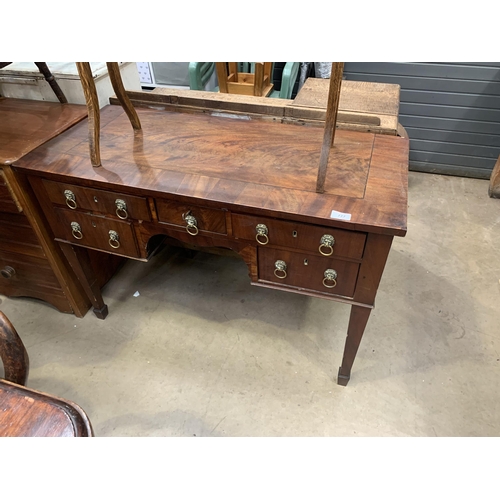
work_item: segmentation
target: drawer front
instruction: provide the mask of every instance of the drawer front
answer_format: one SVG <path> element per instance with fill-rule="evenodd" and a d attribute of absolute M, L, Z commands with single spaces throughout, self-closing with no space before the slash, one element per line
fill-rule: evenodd
<path fill-rule="evenodd" d="M 0 212 L 0 251 L 5 251 L 42 257 L 45 257 L 45 254 L 34 231 L 29 223 L 28 219 L 22 214 L 17 213 L 13 214 Z"/>
<path fill-rule="evenodd" d="M 14 287 L 31 288 L 35 287 L 54 288 L 60 289 L 60 286 L 47 260 L 41 258 L 9 252 L 0 251 L 0 290 L 4 287 Z"/>
<path fill-rule="evenodd" d="M 78 210 L 78 209 L 87 210 L 109 216 L 117 217 L 121 219 L 130 219 L 150 221 L 151 219 L 147 199 L 145 198 L 107 191 L 77 186 L 53 181 L 43 180 L 43 184 L 52 203 L 63 206 L 67 206 L 71 209 Z M 64 192 L 68 192 L 68 196 L 74 199 L 68 199 Z"/>
<path fill-rule="evenodd" d="M 199 232 L 209 232 L 222 234 L 226 234 L 226 219 L 225 212 L 221 210 L 204 208 L 193 205 L 184 204 L 169 200 L 156 199 L 156 205 L 159 221 L 161 222 L 188 229 L 187 216 L 194 217 L 189 232 L 195 235 L 196 231 L 193 226 L 196 226 Z"/>
<path fill-rule="evenodd" d="M 343 260 L 312 256 L 301 253 L 270 248 L 258 248 L 258 272 L 259 279 L 285 285 L 348 297 L 353 297 L 360 264 Z M 283 264 L 276 266 L 276 261 L 282 261 L 286 267 L 282 272 Z M 325 274 L 328 270 L 334 271 L 334 275 Z M 329 277 L 334 276 L 334 280 Z"/>
<path fill-rule="evenodd" d="M 58 219 L 57 227 L 53 228 L 55 236 L 73 244 L 94 248 L 121 255 L 133 257 L 139 257 L 135 235 L 131 223 L 115 220 L 74 211 L 67 209 L 62 209 L 56 208 L 54 210 Z M 77 228 L 73 229 L 72 223 L 78 224 Z M 116 235 L 111 236 L 110 231 L 114 231 Z"/>
<path fill-rule="evenodd" d="M 278 220 L 262 217 L 249 216 L 237 214 L 232 214 L 233 233 L 235 237 L 247 240 L 257 241 L 260 246 L 273 245 L 294 249 L 307 251 L 314 255 L 325 257 L 335 256 L 356 259 L 362 258 L 366 236 L 364 233 L 291 222 Z M 258 234 L 258 224 L 265 226 L 262 231 L 266 234 Z M 323 236 L 328 236 L 327 241 L 322 244 Z M 328 255 L 322 256 L 321 252 Z"/>

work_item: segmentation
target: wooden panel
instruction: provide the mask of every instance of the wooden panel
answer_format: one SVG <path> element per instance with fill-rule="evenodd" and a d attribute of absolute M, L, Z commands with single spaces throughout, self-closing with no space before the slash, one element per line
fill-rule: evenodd
<path fill-rule="evenodd" d="M 384 83 L 373 83 L 344 80 L 342 83 L 339 106 L 339 111 L 354 112 L 377 115 L 390 115 L 397 119 L 399 107 L 399 96 L 400 90 L 399 85 L 388 84 Z M 294 106 L 299 107 L 318 108 L 325 109 L 327 104 L 329 80 L 320 78 L 308 78 L 293 103 Z"/>
<path fill-rule="evenodd" d="M 43 258 L 45 254 L 27 218 L 22 214 L 17 213 L 13 214 L 0 212 L 0 250 L 8 251 L 41 257 Z"/>
<path fill-rule="evenodd" d="M 121 193 L 89 188 L 81 187 L 71 184 L 44 180 L 43 183 L 50 199 L 53 203 L 67 207 L 64 191 L 69 190 L 74 194 L 77 209 L 89 210 L 117 218 L 117 209 L 116 200 L 123 200 L 126 204 L 126 211 L 130 219 L 151 221 L 147 199 L 143 197 L 134 196 Z M 121 218 L 126 214 L 122 211 L 120 211 Z"/>
<path fill-rule="evenodd" d="M 0 212 L 18 213 L 22 212 L 22 208 L 7 182 L 6 178 L 2 169 L 0 167 Z"/>
<path fill-rule="evenodd" d="M 6 285 L 17 285 L 25 287 L 29 284 L 33 284 L 38 287 L 53 288 L 60 289 L 59 284 L 50 266 L 46 260 L 31 256 L 8 252 L 0 251 L 0 271 L 10 267 L 16 272 L 9 278 L 0 275 L 0 282 Z"/>
<path fill-rule="evenodd" d="M 194 216 L 197 222 L 197 226 L 200 232 L 209 232 L 226 234 L 226 219 L 225 212 L 221 210 L 217 210 L 209 209 L 190 204 L 184 204 L 169 200 L 157 199 L 156 204 L 159 221 L 181 227 L 187 227 L 183 216 L 190 215 Z"/>
<path fill-rule="evenodd" d="M 333 256 L 357 259 L 362 259 L 364 245 L 366 237 L 364 233 L 321 227 L 271 219 L 264 217 L 257 217 L 238 214 L 232 214 L 233 235 L 244 240 L 256 241 L 256 224 L 266 224 L 268 231 L 269 245 L 281 246 L 285 248 L 307 250 L 320 257 L 319 247 L 321 243 L 321 238 L 325 235 L 330 235 L 334 237 Z M 324 253 L 329 253 L 329 249 L 323 249 Z"/>
<path fill-rule="evenodd" d="M 86 106 L 71 104 L 64 104 L 42 101 L 2 98 L 0 96 L 0 164 L 9 165 L 27 153 L 70 127 L 87 116 Z"/>
<path fill-rule="evenodd" d="M 66 209 L 55 208 L 54 211 L 59 221 L 56 227 L 52 228 L 56 237 L 73 244 L 103 250 L 111 253 L 138 258 L 139 254 L 137 247 L 135 236 L 131 223 L 124 222 L 87 214 Z M 110 245 L 110 229 L 118 233 L 120 246 L 116 249 Z M 71 222 L 77 222 L 81 228 L 82 238 L 78 239 L 73 236 Z"/>
<path fill-rule="evenodd" d="M 259 280 L 269 281 L 274 283 L 307 289 L 325 293 L 339 295 L 347 297 L 353 297 L 359 268 L 359 264 L 352 262 L 337 259 L 316 257 L 305 254 L 283 250 L 260 247 L 258 251 L 258 258 Z M 323 284 L 324 274 L 327 269 L 334 269 L 338 274 L 335 288 L 328 288 Z M 287 276 L 283 279 L 278 278 L 274 273 L 276 260 L 281 260 L 285 262 Z M 332 285 L 332 282 L 327 281 L 327 285 Z"/>

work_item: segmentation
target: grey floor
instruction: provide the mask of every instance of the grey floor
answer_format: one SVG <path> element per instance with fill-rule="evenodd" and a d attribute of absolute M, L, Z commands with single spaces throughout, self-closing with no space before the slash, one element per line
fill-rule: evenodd
<path fill-rule="evenodd" d="M 0 309 L 8 315 L 25 342 L 31 361 L 29 387 L 77 402 L 89 414 L 96 436 L 496 436 L 500 434 L 499 378 L 500 366 L 500 201 L 487 198 L 488 181 L 415 173 L 410 173 L 408 236 L 395 239 L 372 313 L 347 387 L 337 386 L 335 379 L 341 359 L 349 311 L 348 305 L 250 286 L 245 264 L 238 259 L 201 253 L 191 255 L 170 247 L 146 264 L 130 261 L 102 292 L 111 312 L 104 322 L 89 312 L 83 320 L 61 313 L 36 300 L 0 298 Z"/>

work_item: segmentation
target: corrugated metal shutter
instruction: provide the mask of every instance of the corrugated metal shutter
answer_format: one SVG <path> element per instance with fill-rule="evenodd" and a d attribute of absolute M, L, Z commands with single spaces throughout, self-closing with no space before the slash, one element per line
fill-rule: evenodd
<path fill-rule="evenodd" d="M 489 178 L 496 160 L 500 153 L 500 63 L 346 63 L 344 72 L 345 78 L 351 80 L 395 83 L 401 85 L 400 122 L 408 132 L 410 139 L 410 169 L 414 170 L 480 178 Z"/>

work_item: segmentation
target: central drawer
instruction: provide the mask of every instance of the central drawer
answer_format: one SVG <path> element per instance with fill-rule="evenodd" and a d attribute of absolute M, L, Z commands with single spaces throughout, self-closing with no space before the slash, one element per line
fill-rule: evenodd
<path fill-rule="evenodd" d="M 256 241 L 261 246 L 280 246 L 292 249 L 303 250 L 310 252 L 314 255 L 326 257 L 335 256 L 361 260 L 363 254 L 366 237 L 365 233 L 285 221 L 262 217 L 232 214 L 233 235 L 237 238 Z"/>
<path fill-rule="evenodd" d="M 195 237 L 198 232 L 208 232 L 222 234 L 226 234 L 226 212 L 218 209 L 211 209 L 188 204 L 181 203 L 171 200 L 157 199 L 156 204 L 159 221 L 180 228 L 184 228 Z"/>
<path fill-rule="evenodd" d="M 312 256 L 304 253 L 268 248 L 258 248 L 258 279 L 284 285 L 348 297 L 353 297 L 360 264 L 344 260 Z"/>
<path fill-rule="evenodd" d="M 132 257 L 140 257 L 133 228 L 131 223 L 83 213 L 65 209 L 55 208 L 54 211 L 58 219 L 58 224 L 53 229 L 55 236 L 72 244 L 84 246 L 105 251 L 111 253 Z"/>

